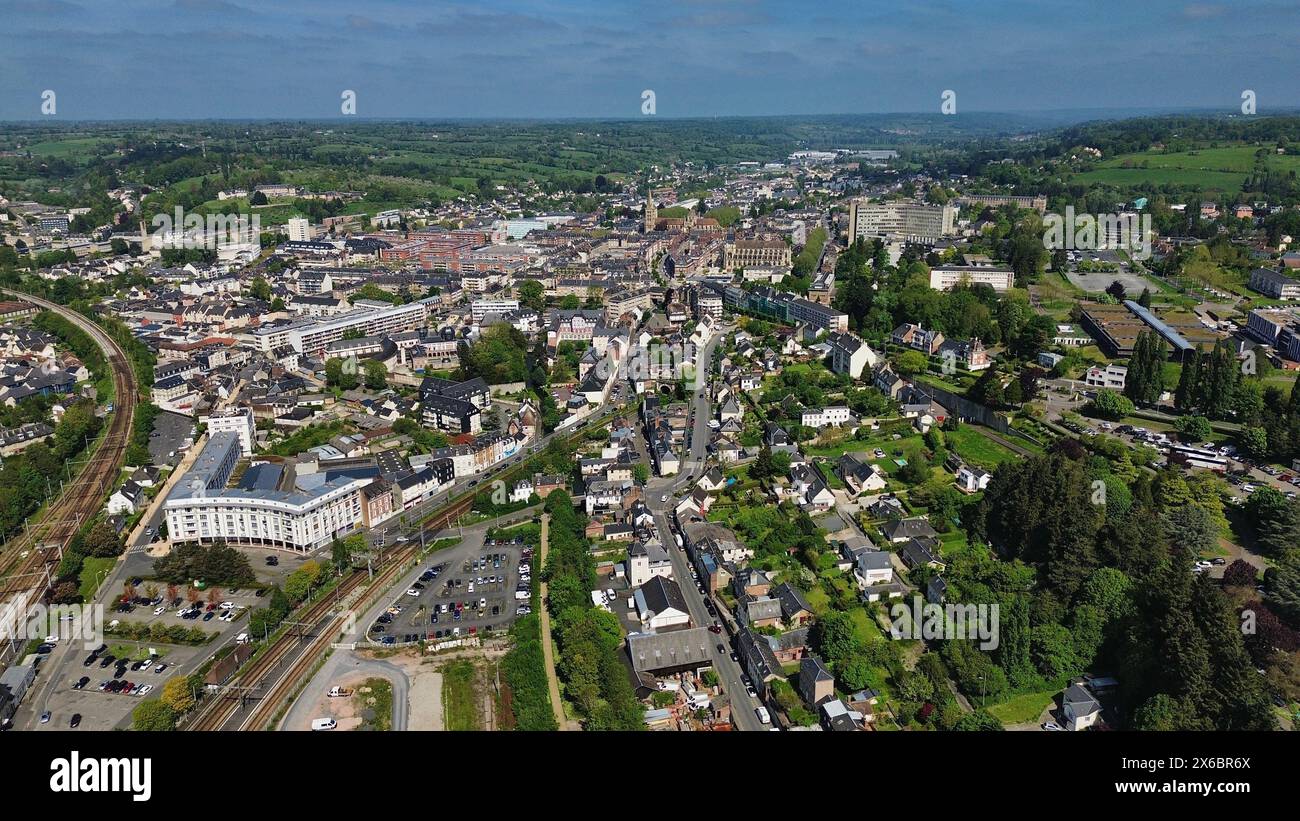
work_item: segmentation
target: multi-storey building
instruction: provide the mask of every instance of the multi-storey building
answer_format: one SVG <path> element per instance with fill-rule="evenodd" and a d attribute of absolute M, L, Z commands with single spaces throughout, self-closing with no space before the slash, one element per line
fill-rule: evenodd
<path fill-rule="evenodd" d="M 782 239 L 739 239 L 726 245 L 724 252 L 724 269 L 733 271 L 738 268 L 742 269 L 750 267 L 791 267 L 791 247 Z"/>
<path fill-rule="evenodd" d="M 988 266 L 939 266 L 931 269 L 930 276 L 930 288 L 937 290 L 948 290 L 958 285 L 987 285 L 997 292 L 1004 292 L 1014 287 L 1015 278 L 1012 269 Z"/>
<path fill-rule="evenodd" d="M 202 419 L 207 426 L 208 433 L 211 437 L 221 433 L 234 433 L 239 439 L 241 455 L 246 457 L 252 455 L 254 447 L 256 430 L 256 424 L 251 408 L 243 407 L 218 411 Z"/>
<path fill-rule="evenodd" d="M 1263 268 L 1256 268 L 1251 272 L 1249 282 L 1250 288 L 1271 298 L 1287 300 L 1293 300 L 1300 299 L 1300 279 L 1293 278 L 1281 272 Z"/>
<path fill-rule="evenodd" d="M 956 209 L 950 205 L 931 205 L 911 200 L 901 200 L 874 202 L 859 198 L 850 203 L 848 226 L 849 239 L 882 237 L 897 238 L 907 242 L 933 244 L 941 238 L 955 234 Z"/>

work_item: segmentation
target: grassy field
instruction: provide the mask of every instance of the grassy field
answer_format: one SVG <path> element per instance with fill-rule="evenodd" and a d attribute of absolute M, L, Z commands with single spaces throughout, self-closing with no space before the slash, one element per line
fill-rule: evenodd
<path fill-rule="evenodd" d="M 853 621 L 857 638 L 863 642 L 882 641 L 884 637 L 879 626 L 868 612 L 865 607 L 858 607 L 848 612 Z"/>
<path fill-rule="evenodd" d="M 376 677 L 368 679 L 359 687 L 353 697 L 361 701 L 364 714 L 367 710 L 370 714 L 360 729 L 384 732 L 392 730 L 393 697 L 392 686 L 387 679 Z"/>
<path fill-rule="evenodd" d="M 84 600 L 88 601 L 92 599 L 98 587 L 100 581 L 105 578 L 116 562 L 116 558 L 106 558 L 86 557 L 79 578 L 79 590 Z"/>
<path fill-rule="evenodd" d="M 963 460 L 978 466 L 991 469 L 1003 463 L 1017 458 L 1015 453 L 983 435 L 979 430 L 967 424 L 957 430 L 944 432 L 951 449 L 957 453 Z"/>
<path fill-rule="evenodd" d="M 445 729 L 453 731 L 461 730 L 466 731 L 482 729 L 482 704 L 477 685 L 477 671 L 473 663 L 467 660 L 459 660 L 442 667 L 443 681 L 443 701 L 445 713 Z"/>
<path fill-rule="evenodd" d="M 1228 147 L 1200 149 L 1175 153 L 1143 152 L 1121 155 L 1101 162 L 1092 170 L 1075 175 L 1075 182 L 1126 186 L 1157 186 L 1173 184 L 1227 192 L 1239 190 L 1246 177 L 1256 163 L 1257 146 L 1242 145 Z M 1284 173 L 1300 170 L 1300 157 L 1270 154 L 1264 159 L 1270 169 Z"/>
<path fill-rule="evenodd" d="M 43 141 L 32 145 L 28 148 L 34 156 L 65 160 L 80 163 L 89 162 L 96 151 L 112 147 L 113 141 L 108 139 L 88 137 L 86 138 L 72 138 Z"/>
<path fill-rule="evenodd" d="M 1053 689 L 1045 691 L 1018 694 L 1001 703 L 989 706 L 987 711 L 1004 724 L 1020 724 L 1036 721 L 1043 710 L 1048 707 L 1059 690 Z"/>

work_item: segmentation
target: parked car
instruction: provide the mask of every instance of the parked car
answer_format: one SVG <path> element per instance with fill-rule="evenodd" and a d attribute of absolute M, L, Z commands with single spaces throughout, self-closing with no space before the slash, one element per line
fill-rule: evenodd
<path fill-rule="evenodd" d="M 78 713 L 74 713 L 70 719 L 70 728 L 74 729 L 78 727 L 81 722 L 82 716 Z"/>

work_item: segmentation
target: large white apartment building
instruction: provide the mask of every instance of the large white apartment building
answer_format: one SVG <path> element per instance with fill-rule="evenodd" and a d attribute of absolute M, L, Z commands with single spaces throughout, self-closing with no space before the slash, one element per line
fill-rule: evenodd
<path fill-rule="evenodd" d="M 323 320 L 304 320 L 284 325 L 262 327 L 252 332 L 255 345 L 259 351 L 268 352 L 289 344 L 299 353 L 321 356 L 329 344 L 341 340 L 348 331 L 357 330 L 364 336 L 377 336 L 421 327 L 426 324 L 428 315 L 427 300 L 379 309 L 363 309 Z"/>
<path fill-rule="evenodd" d="M 930 269 L 930 285 L 932 289 L 945 291 L 962 284 L 975 285 L 984 284 L 999 292 L 1003 292 L 1014 287 L 1014 272 L 1009 268 L 986 266 L 940 266 Z"/>
<path fill-rule="evenodd" d="M 288 220 L 287 229 L 289 240 L 293 242 L 307 242 L 313 240 L 309 219 L 300 217 L 293 217 Z"/>
<path fill-rule="evenodd" d="M 906 242 L 932 244 L 942 237 L 954 235 L 957 209 L 950 205 L 931 205 L 912 200 L 901 200 L 874 202 L 860 198 L 850 201 L 848 232 L 850 241 L 863 237 L 871 238 L 880 237 L 898 238 Z"/>
<path fill-rule="evenodd" d="M 491 314 L 503 314 L 520 310 L 520 302 L 515 299 L 481 299 L 474 301 L 471 305 L 471 318 L 475 324 L 481 323 L 485 317 Z"/>
<path fill-rule="evenodd" d="M 242 456 L 250 456 L 253 452 L 256 428 L 255 421 L 251 408 L 243 407 L 219 411 L 203 418 L 204 423 L 210 436 L 220 433 L 233 433 L 238 437 Z"/>
<path fill-rule="evenodd" d="M 261 546 L 304 552 L 315 549 L 355 530 L 363 521 L 363 491 L 373 480 L 340 476 L 306 490 L 274 490 L 224 487 L 240 456 L 239 433 L 224 430 L 210 436 L 195 464 L 173 489 L 164 504 L 169 539 L 174 543 L 225 541 L 231 544 Z"/>

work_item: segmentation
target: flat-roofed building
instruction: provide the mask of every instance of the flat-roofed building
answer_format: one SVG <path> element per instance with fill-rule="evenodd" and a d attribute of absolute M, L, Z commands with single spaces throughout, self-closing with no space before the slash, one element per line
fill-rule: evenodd
<path fill-rule="evenodd" d="M 1253 290 L 1275 299 L 1292 300 L 1300 299 L 1300 280 L 1289 276 L 1279 271 L 1263 268 L 1257 268 L 1251 271 L 1249 282 L 1249 287 Z"/>
<path fill-rule="evenodd" d="M 955 234 L 956 208 L 950 205 L 931 205 L 912 200 L 898 200 L 882 202 L 873 202 L 861 198 L 850 201 L 848 232 L 850 242 L 860 237 L 872 238 L 881 237 L 897 238 L 903 241 L 925 244 L 933 244 L 943 237 Z"/>
<path fill-rule="evenodd" d="M 1280 357 L 1295 362 L 1300 362 L 1300 315 L 1296 311 L 1255 309 L 1251 311 L 1248 318 L 1247 331 L 1258 340 L 1272 346 Z"/>
<path fill-rule="evenodd" d="M 937 266 L 930 271 L 930 285 L 931 289 L 947 291 L 958 285 L 987 285 L 997 292 L 1004 292 L 1014 287 L 1015 278 L 1013 271 L 1009 268 L 986 266 Z"/>

